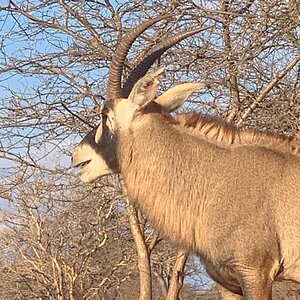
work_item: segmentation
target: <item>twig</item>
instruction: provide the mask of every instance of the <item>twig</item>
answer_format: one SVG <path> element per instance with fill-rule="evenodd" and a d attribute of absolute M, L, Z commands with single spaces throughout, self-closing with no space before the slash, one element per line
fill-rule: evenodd
<path fill-rule="evenodd" d="M 60 104 L 72 115 L 87 125 L 91 128 L 94 129 L 95 127 L 91 124 L 79 116 L 73 112 L 63 103 Z"/>
<path fill-rule="evenodd" d="M 226 120 L 229 122 L 233 121 L 240 105 L 240 99 L 238 87 L 238 82 L 236 74 L 236 65 L 234 60 L 232 57 L 232 46 L 230 32 L 230 22 L 231 18 L 227 15 L 223 15 L 223 34 L 225 46 L 226 61 L 227 60 L 229 65 L 228 69 L 229 69 L 231 97 L 231 101 L 232 107 L 231 111 L 227 117 Z M 229 11 L 229 2 L 228 0 L 224 0 L 222 8 L 225 12 Z"/>
<path fill-rule="evenodd" d="M 254 109 L 255 109 L 260 102 L 262 102 L 275 85 L 300 61 L 300 55 L 299 55 L 290 62 L 287 66 L 277 73 L 268 85 L 258 96 L 254 101 L 246 110 L 240 119 L 237 124 L 237 126 L 240 126 Z"/>
<path fill-rule="evenodd" d="M 166 299 L 167 300 L 172 300 L 179 299 L 179 294 L 181 289 L 183 285 L 184 273 L 184 268 L 189 255 L 189 253 L 184 250 L 179 250 L 176 257 L 176 261 L 174 266 L 172 275 L 169 286 L 168 293 Z"/>
<path fill-rule="evenodd" d="M 130 204 L 128 198 L 126 200 L 128 206 L 129 220 L 130 225 L 136 248 L 138 259 L 138 265 L 140 280 L 140 293 L 139 300 L 152 300 L 152 282 L 150 262 L 150 256 L 143 234 L 140 227 L 138 218 L 137 213 L 138 213 L 134 206 Z"/>
<path fill-rule="evenodd" d="M 13 13 L 13 12 L 18 13 L 24 16 L 30 20 L 34 22 L 43 28 L 54 28 L 62 31 L 71 36 L 75 39 L 80 41 L 90 47 L 92 42 L 88 39 L 83 38 L 81 35 L 70 29 L 54 21 L 50 23 L 51 22 L 44 21 L 34 16 L 18 7 L 13 1 L 10 1 L 11 5 L 15 8 L 10 8 L 10 12 Z"/>
<path fill-rule="evenodd" d="M 59 4 L 77 20 L 83 25 L 84 25 L 87 30 L 91 33 L 97 46 L 106 56 L 108 52 L 108 49 L 104 46 L 98 33 L 88 20 L 73 9 L 63 0 L 56 0 Z"/>

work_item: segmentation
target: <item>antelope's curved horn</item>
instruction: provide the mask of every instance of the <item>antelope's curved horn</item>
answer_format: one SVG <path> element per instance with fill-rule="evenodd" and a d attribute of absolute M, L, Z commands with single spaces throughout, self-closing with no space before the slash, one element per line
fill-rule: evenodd
<path fill-rule="evenodd" d="M 187 37 L 205 30 L 212 26 L 208 26 L 206 27 L 196 28 L 192 30 L 185 31 L 179 32 L 176 36 L 172 36 L 168 38 L 164 41 L 153 47 L 149 55 L 144 58 L 132 71 L 126 81 L 123 87 L 122 93 L 123 97 L 127 98 L 131 91 L 134 85 L 138 80 L 144 76 L 156 60 L 160 58 L 164 52 Z"/>
<path fill-rule="evenodd" d="M 172 13 L 160 15 L 157 17 L 149 20 L 142 23 L 125 35 L 123 39 L 119 42 L 116 50 L 113 56 L 109 71 L 109 77 L 108 82 L 107 93 L 108 99 L 113 100 L 117 99 L 122 97 L 121 80 L 124 62 L 126 58 L 128 52 L 131 46 L 138 36 L 151 26 L 159 21 L 172 16 Z"/>

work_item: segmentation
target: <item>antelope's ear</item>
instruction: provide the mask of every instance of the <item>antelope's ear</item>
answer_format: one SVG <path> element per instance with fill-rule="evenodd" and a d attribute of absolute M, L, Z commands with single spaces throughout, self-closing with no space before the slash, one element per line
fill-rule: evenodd
<path fill-rule="evenodd" d="M 145 106 L 150 102 L 154 100 L 158 87 L 160 83 L 159 79 L 163 72 L 164 72 L 164 68 L 161 68 L 156 71 L 142 77 L 134 86 L 128 98 L 129 101 L 140 106 L 141 108 Z"/>
<path fill-rule="evenodd" d="M 179 108 L 189 97 L 194 91 L 205 88 L 207 84 L 201 83 L 185 83 L 177 85 L 175 87 L 171 88 L 157 98 L 156 97 L 155 102 L 159 104 L 166 112 L 172 112 Z"/>

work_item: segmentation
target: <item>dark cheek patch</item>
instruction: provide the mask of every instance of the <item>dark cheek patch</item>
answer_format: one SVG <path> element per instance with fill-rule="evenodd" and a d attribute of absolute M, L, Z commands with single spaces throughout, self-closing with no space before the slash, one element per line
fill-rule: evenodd
<path fill-rule="evenodd" d="M 103 122 L 103 127 L 102 136 L 99 142 L 98 142 L 96 151 L 105 161 L 109 168 L 115 172 L 118 172 L 119 168 L 118 162 L 117 160 L 116 145 L 116 141 L 114 136 L 110 131 L 109 127 L 105 124 Z"/>
<path fill-rule="evenodd" d="M 85 137 L 80 144 L 83 145 L 87 145 L 91 147 L 106 163 L 109 168 L 114 172 L 119 172 L 119 166 L 117 158 L 116 149 L 117 151 L 116 141 L 114 136 L 111 132 L 109 127 L 106 125 L 107 119 L 103 118 L 101 123 L 95 128 L 90 132 Z M 95 142 L 96 133 L 99 126 L 102 126 L 102 134 L 98 143 Z"/>
<path fill-rule="evenodd" d="M 88 133 L 84 139 L 82 140 L 80 144 L 84 145 L 85 144 L 90 146 L 96 151 L 97 146 L 95 142 L 95 138 L 98 127 L 97 125 L 97 127 L 92 130 L 92 131 Z"/>

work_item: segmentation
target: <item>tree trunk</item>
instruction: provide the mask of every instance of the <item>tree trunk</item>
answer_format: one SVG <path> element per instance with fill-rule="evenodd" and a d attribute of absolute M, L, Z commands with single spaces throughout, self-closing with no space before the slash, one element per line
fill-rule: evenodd
<path fill-rule="evenodd" d="M 149 252 L 142 232 L 139 223 L 137 215 L 137 211 L 133 205 L 129 204 L 127 199 L 128 206 L 129 218 L 129 222 L 131 227 L 131 231 L 134 239 L 138 256 L 138 266 L 140 278 L 140 295 L 139 300 L 152 300 L 152 282 L 150 262 Z"/>
<path fill-rule="evenodd" d="M 173 269 L 172 278 L 171 276 L 168 292 L 166 299 L 167 300 L 178 300 L 180 291 L 183 285 L 184 273 L 184 269 L 189 253 L 183 250 L 179 250 L 177 255 L 175 264 Z"/>

